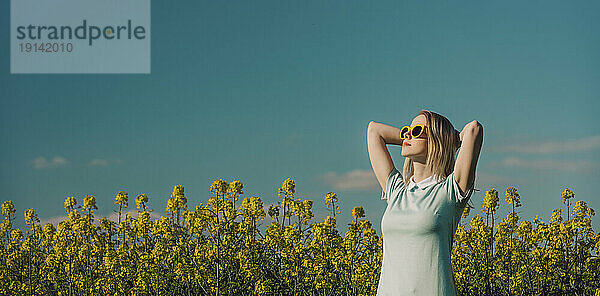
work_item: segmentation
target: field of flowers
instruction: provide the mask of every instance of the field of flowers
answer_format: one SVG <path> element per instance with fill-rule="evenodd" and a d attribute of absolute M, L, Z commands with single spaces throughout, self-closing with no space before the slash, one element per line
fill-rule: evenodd
<path fill-rule="evenodd" d="M 11 200 L 2 204 L 0 263 L 0 295 L 375 295 L 381 267 L 382 239 L 366 218 L 362 207 L 355 207 L 352 212 L 353 219 L 342 232 L 338 232 L 336 218 L 340 212 L 336 193 L 330 192 L 324 196 L 329 214 L 322 222 L 313 222 L 312 201 L 296 197 L 294 180 L 286 179 L 279 190 L 279 203 L 269 207 L 266 214 L 260 197 L 242 197 L 242 182 L 215 180 L 210 187 L 211 195 L 206 203 L 189 210 L 183 186 L 176 185 L 166 206 L 167 216 L 152 221 L 147 196 L 140 193 L 135 199 L 137 217 L 122 214 L 129 206 L 129 196 L 123 190 L 116 195 L 115 204 L 119 210 L 118 222 L 94 217 L 97 208 L 94 196 L 86 195 L 79 206 L 75 197 L 67 197 L 64 203 L 68 218 L 55 227 L 51 224 L 41 225 L 34 208 L 25 210 L 24 217 L 28 230 L 14 229 L 15 209 Z M 594 233 L 590 223 L 594 212 L 583 200 L 572 205 L 573 193 L 568 188 L 561 194 L 567 217 L 563 219 L 562 210 L 556 209 L 547 224 L 537 217 L 532 221 L 520 221 L 516 210 L 520 205 L 520 198 L 515 188 L 508 188 L 505 201 L 513 210 L 495 226 L 494 223 L 499 205 L 498 193 L 494 188 L 486 192 L 481 215 L 475 214 L 467 225 L 460 224 L 456 233 L 452 253 L 452 261 L 459 295 L 600 295 L 600 233 Z M 258 229 L 263 221 L 269 223 L 264 234 Z M 466 220 L 471 208 L 467 207 L 462 215 Z"/>

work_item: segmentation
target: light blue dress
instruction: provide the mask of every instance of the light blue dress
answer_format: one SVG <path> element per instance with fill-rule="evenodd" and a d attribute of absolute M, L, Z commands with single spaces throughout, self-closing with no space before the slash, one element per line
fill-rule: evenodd
<path fill-rule="evenodd" d="M 472 193 L 472 187 L 463 196 L 454 177 L 454 172 L 442 180 L 434 180 L 432 176 L 416 184 L 412 177 L 409 186 L 405 186 L 401 173 L 394 167 L 388 176 L 385 191 L 382 191 L 382 199 L 386 200 L 387 206 L 382 219 L 381 225 L 383 237 L 383 257 L 382 268 L 376 296 L 400 296 L 411 295 L 434 296 L 456 296 L 456 290 L 450 256 L 454 235 L 465 206 Z"/>

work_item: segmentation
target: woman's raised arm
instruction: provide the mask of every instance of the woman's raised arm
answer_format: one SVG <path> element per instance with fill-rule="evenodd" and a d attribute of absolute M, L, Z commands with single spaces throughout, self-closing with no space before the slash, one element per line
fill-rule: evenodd
<path fill-rule="evenodd" d="M 466 125 L 460 133 L 461 146 L 455 163 L 454 172 L 454 177 L 462 192 L 465 192 L 474 185 L 476 171 L 476 167 L 482 146 L 483 140 L 483 126 L 478 121 L 474 120 Z"/>
<path fill-rule="evenodd" d="M 403 141 L 400 137 L 400 128 L 395 127 L 372 121 L 368 123 L 367 134 L 367 143 L 369 156 L 373 170 L 382 189 L 385 190 L 387 178 L 392 170 L 394 165 L 388 150 L 386 144 L 402 145 Z"/>

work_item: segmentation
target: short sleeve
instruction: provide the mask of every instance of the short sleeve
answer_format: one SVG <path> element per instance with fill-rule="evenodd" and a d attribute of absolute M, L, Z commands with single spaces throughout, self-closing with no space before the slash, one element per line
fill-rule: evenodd
<path fill-rule="evenodd" d="M 456 202 L 461 203 L 468 201 L 473 191 L 473 189 L 474 183 L 466 192 L 462 193 L 458 184 L 454 177 L 454 172 L 453 172 L 447 177 L 449 178 L 449 182 L 451 182 L 451 186 L 449 186 L 451 199 Z"/>
<path fill-rule="evenodd" d="M 396 196 L 400 193 L 400 190 L 404 187 L 404 183 L 403 178 L 400 172 L 394 167 L 388 176 L 386 181 L 385 190 L 382 191 L 381 199 L 384 200 L 388 203 Z"/>

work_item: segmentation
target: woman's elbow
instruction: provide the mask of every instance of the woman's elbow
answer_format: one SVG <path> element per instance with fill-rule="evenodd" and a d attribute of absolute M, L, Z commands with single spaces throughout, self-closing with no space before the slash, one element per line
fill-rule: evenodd
<path fill-rule="evenodd" d="M 373 127 L 376 123 L 375 121 L 370 121 L 368 124 L 368 129 L 372 129 Z"/>
<path fill-rule="evenodd" d="M 369 132 L 371 132 L 375 130 L 378 124 L 378 123 L 374 121 L 370 121 L 368 125 L 367 130 Z"/>

